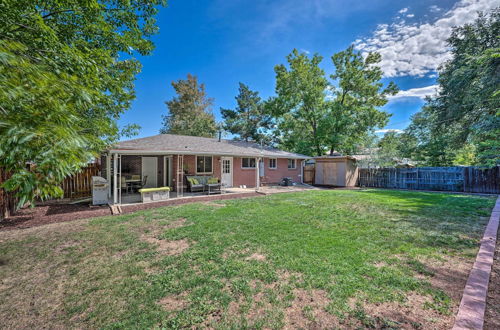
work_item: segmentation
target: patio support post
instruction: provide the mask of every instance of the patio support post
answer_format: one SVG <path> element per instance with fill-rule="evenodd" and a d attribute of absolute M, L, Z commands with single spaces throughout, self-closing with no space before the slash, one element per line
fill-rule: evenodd
<path fill-rule="evenodd" d="M 118 157 L 117 153 L 114 153 L 113 156 L 114 157 L 113 160 L 113 203 L 116 204 L 118 203 L 118 183 L 117 179 L 118 165 Z"/>
<path fill-rule="evenodd" d="M 108 152 L 106 156 L 106 178 L 108 185 L 108 200 L 111 196 L 112 189 L 111 186 L 111 153 Z"/>

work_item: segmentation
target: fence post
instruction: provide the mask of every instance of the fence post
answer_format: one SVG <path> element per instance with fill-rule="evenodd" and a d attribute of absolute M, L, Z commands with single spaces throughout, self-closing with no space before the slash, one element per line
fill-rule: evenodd
<path fill-rule="evenodd" d="M 467 174 L 468 167 L 465 167 L 464 166 L 462 175 L 463 179 L 463 192 L 466 192 L 466 182 L 467 176 L 468 172 Z"/>

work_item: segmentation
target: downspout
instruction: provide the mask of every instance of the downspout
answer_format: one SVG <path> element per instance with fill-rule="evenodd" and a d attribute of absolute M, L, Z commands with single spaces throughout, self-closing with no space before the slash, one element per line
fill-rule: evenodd
<path fill-rule="evenodd" d="M 117 193 L 118 187 L 117 175 L 118 169 L 118 158 L 116 153 L 114 153 L 113 156 L 113 203 L 116 204 L 118 203 L 118 191 Z"/>
<path fill-rule="evenodd" d="M 256 191 L 259 191 L 260 187 L 260 159 L 262 158 L 258 157 L 256 159 Z"/>
<path fill-rule="evenodd" d="M 301 184 L 305 183 L 304 182 L 304 168 L 305 160 L 302 160 L 301 163 Z"/>

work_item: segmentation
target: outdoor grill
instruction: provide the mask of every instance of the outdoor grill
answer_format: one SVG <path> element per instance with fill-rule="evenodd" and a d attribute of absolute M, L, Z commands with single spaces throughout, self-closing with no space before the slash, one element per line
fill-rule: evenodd
<path fill-rule="evenodd" d="M 100 205 L 107 204 L 108 202 L 108 181 L 102 177 L 98 176 L 93 176 L 92 179 L 92 204 L 95 205 Z"/>

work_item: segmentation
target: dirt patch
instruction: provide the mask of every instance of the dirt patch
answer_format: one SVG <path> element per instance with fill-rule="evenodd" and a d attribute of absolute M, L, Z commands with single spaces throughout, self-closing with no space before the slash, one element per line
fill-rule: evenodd
<path fill-rule="evenodd" d="M 278 271 L 278 280 L 274 282 L 268 283 L 258 280 L 252 280 L 249 284 L 254 293 L 249 300 L 242 297 L 229 303 L 226 315 L 230 319 L 237 319 L 243 316 L 249 323 L 250 327 L 254 324 L 258 324 L 259 320 L 265 319 L 276 313 L 277 309 L 284 308 L 284 321 L 283 325 L 285 329 L 293 329 L 297 328 L 314 329 L 332 328 L 339 325 L 339 323 L 335 316 L 328 313 L 325 309 L 328 305 L 330 301 L 325 291 L 321 290 L 313 290 L 295 289 L 291 292 L 291 287 L 302 281 L 302 274 L 285 271 Z M 276 307 L 281 304 L 282 307 Z"/>
<path fill-rule="evenodd" d="M 500 329 L 500 241 L 498 238 L 497 241 L 494 257 L 493 265 L 488 288 L 487 300 L 487 304 L 486 308 L 485 317 L 484 329 L 487 330 Z"/>
<path fill-rule="evenodd" d="M 251 260 L 260 261 L 264 261 L 266 260 L 266 256 L 258 253 L 254 253 L 251 255 L 244 259 L 247 260 Z"/>
<path fill-rule="evenodd" d="M 425 307 L 425 305 L 432 302 L 432 298 L 414 293 L 411 293 L 406 296 L 407 301 L 403 303 L 395 302 L 387 302 L 376 304 L 362 304 L 364 312 L 371 318 L 370 320 L 364 319 L 364 321 L 374 327 L 381 328 L 394 327 L 404 329 L 450 329 L 453 324 L 454 318 L 453 314 L 447 317 L 434 310 Z"/>
<path fill-rule="evenodd" d="M 142 235 L 141 239 L 149 243 L 153 244 L 157 246 L 157 251 L 164 255 L 176 255 L 181 254 L 184 250 L 188 249 L 190 245 L 187 239 L 177 240 L 163 240 L 147 235 Z"/>
<path fill-rule="evenodd" d="M 435 302 L 432 297 L 428 295 L 419 294 L 415 292 L 407 293 L 405 302 L 386 302 L 377 304 L 362 302 L 361 304 L 363 316 L 365 313 L 367 318 L 360 317 L 362 322 L 366 322 L 362 326 L 387 327 L 393 327 L 405 329 L 412 329 L 419 328 L 426 329 L 430 328 L 435 329 L 448 329 L 452 327 L 454 322 L 454 318 L 457 312 L 468 275 L 473 263 L 469 258 L 455 256 L 449 257 L 445 260 L 438 260 L 430 258 L 417 261 L 419 267 L 415 268 L 415 263 L 413 266 L 416 272 L 415 277 L 421 280 L 428 282 L 432 288 L 441 290 L 452 299 L 449 312 L 444 314 L 431 307 Z M 356 312 L 355 301 L 351 301 L 350 305 Z M 407 264 L 412 267 L 411 263 Z"/>
<path fill-rule="evenodd" d="M 202 202 L 202 204 L 215 207 L 222 208 L 220 207 L 224 207 L 227 205 L 224 203 L 219 203 L 207 201 L 208 202 Z"/>
<path fill-rule="evenodd" d="M 453 316 L 458 310 L 458 308 L 468 276 L 473 264 L 474 260 L 470 258 L 458 257 L 449 257 L 445 260 L 439 260 L 433 259 L 421 261 L 425 266 L 427 272 L 433 274 L 425 278 L 431 283 L 432 287 L 443 290 L 453 301 Z"/>
<path fill-rule="evenodd" d="M 3 231 L 0 228 L 0 243 L 2 243 L 11 240 L 19 240 L 27 238 L 33 236 L 46 237 L 47 233 L 53 236 L 53 234 L 59 234 L 63 235 L 83 230 L 90 219 L 80 219 L 80 220 L 68 222 L 60 223 L 54 223 L 25 229 L 13 227 Z"/>
<path fill-rule="evenodd" d="M 386 267 L 389 265 L 384 261 L 380 261 L 373 264 L 373 266 L 377 268 L 381 268 Z"/>
<path fill-rule="evenodd" d="M 162 228 L 171 229 L 177 228 L 181 227 L 186 226 L 187 219 L 185 218 L 180 218 L 171 222 Z"/>
<path fill-rule="evenodd" d="M 285 310 L 285 329 L 295 329 L 299 328 L 310 329 L 316 329 L 335 328 L 340 325 L 338 319 L 333 315 L 324 310 L 330 301 L 325 291 L 321 290 L 316 290 L 294 289 L 293 291 L 294 299 L 290 307 Z"/>
<path fill-rule="evenodd" d="M 68 324 L 64 324 L 64 302 L 66 287 L 65 281 L 67 274 L 67 268 L 63 265 L 48 264 L 44 263 L 31 268 L 16 277 L 12 276 L 4 278 L 0 281 L 0 301 L 9 303 L 4 303 L 0 304 L 0 318 L 2 322 L 1 328 L 12 329 L 30 329 L 43 327 L 49 325 L 53 328 L 66 328 Z"/>
<path fill-rule="evenodd" d="M 177 295 L 170 295 L 165 297 L 158 301 L 158 304 L 168 311 L 179 311 L 183 309 L 188 306 L 188 302 L 186 300 L 187 292 Z"/>

